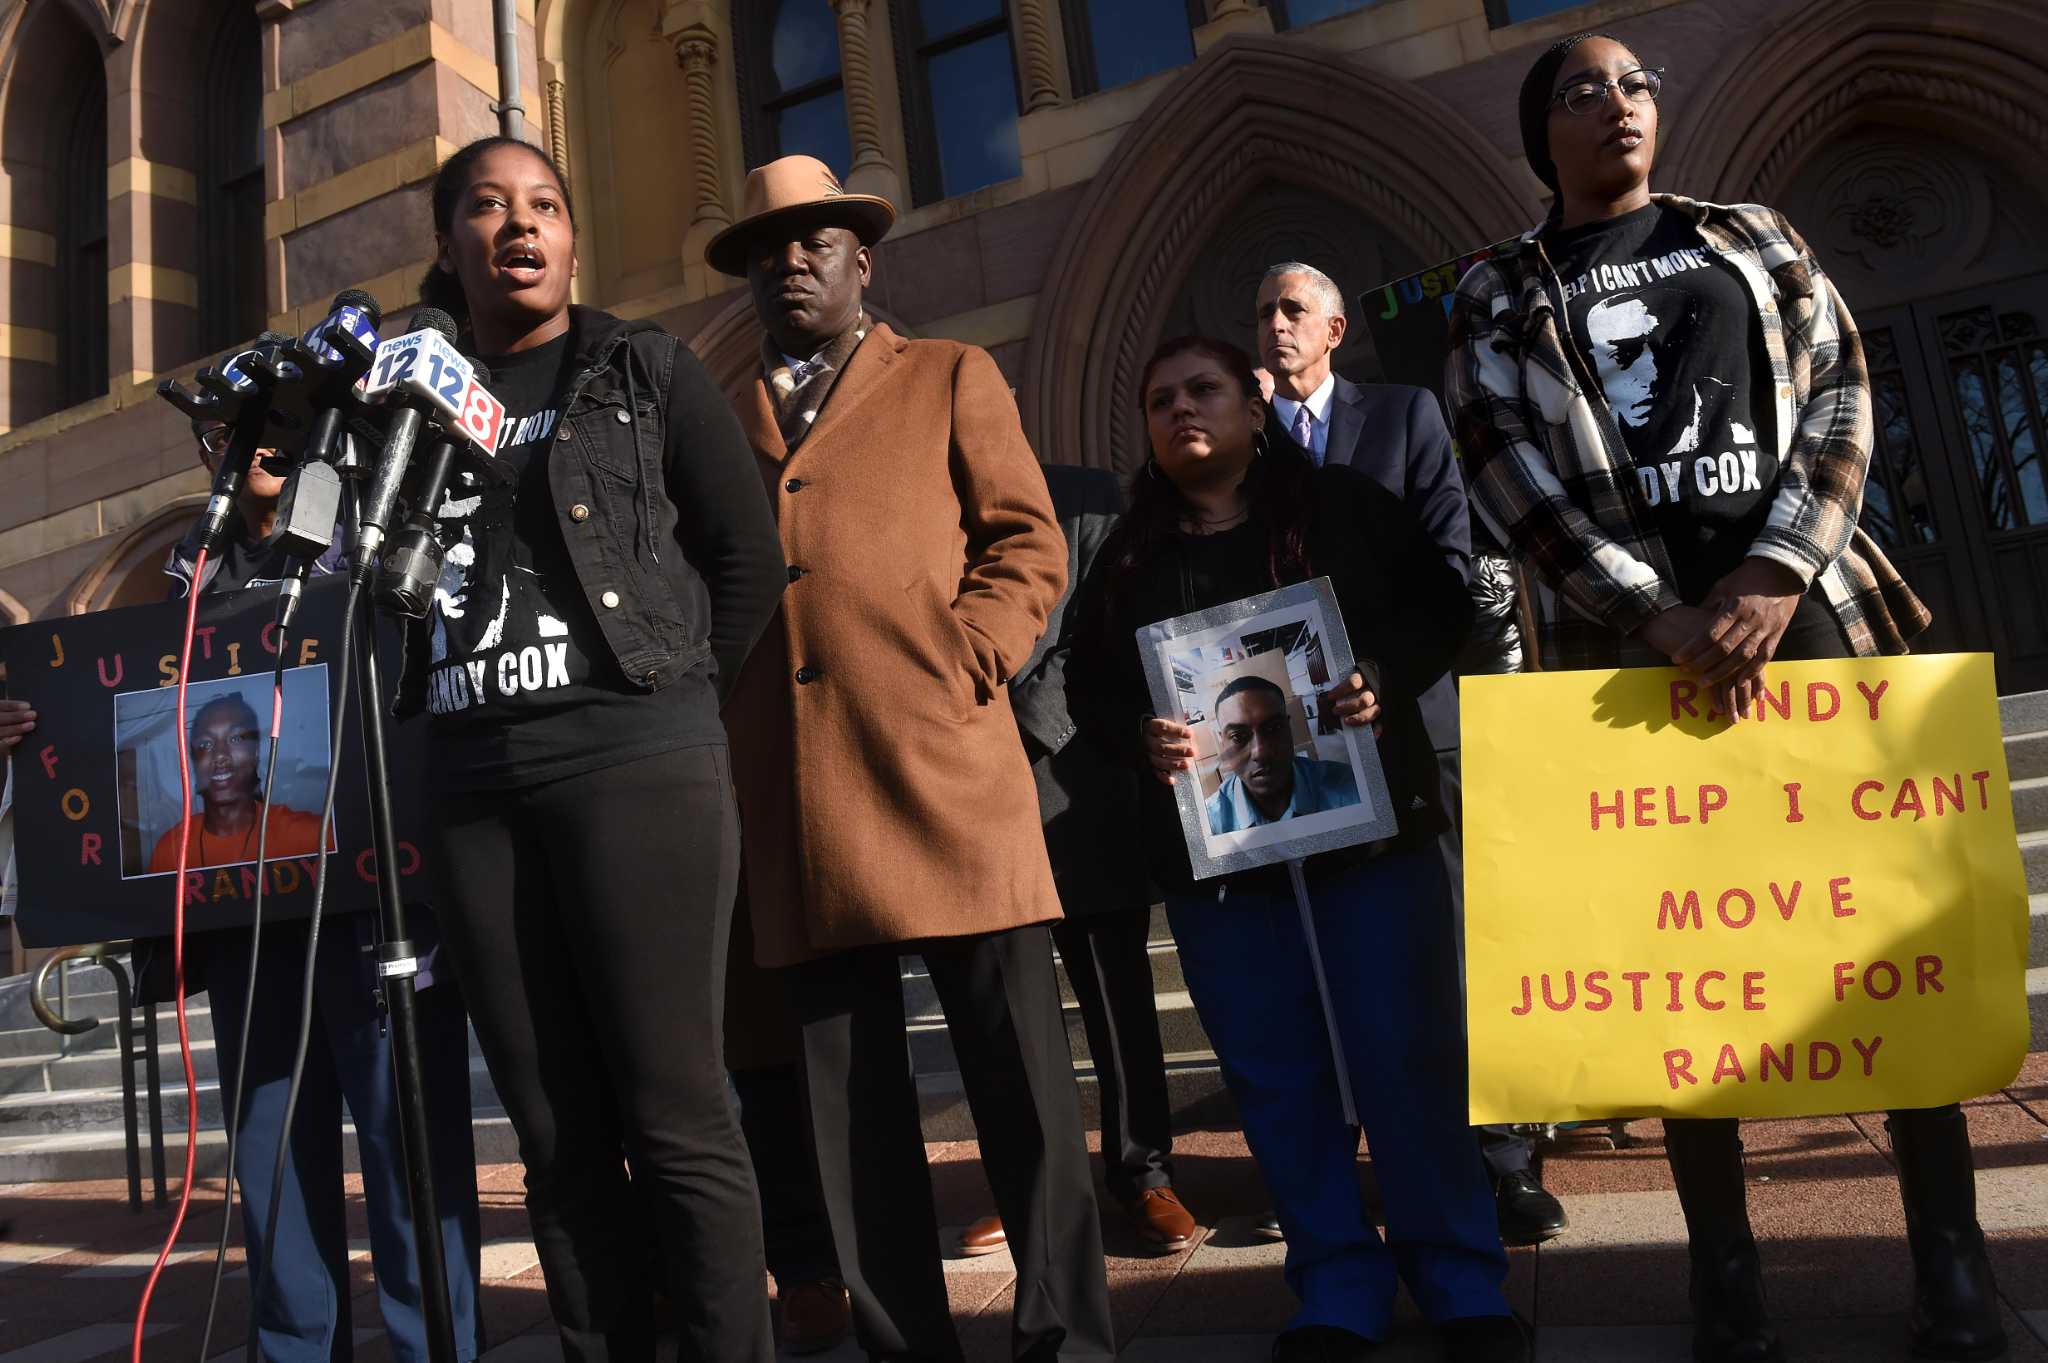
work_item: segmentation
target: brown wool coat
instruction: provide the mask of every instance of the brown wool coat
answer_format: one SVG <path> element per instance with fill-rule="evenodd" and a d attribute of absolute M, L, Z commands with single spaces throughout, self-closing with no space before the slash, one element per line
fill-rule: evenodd
<path fill-rule="evenodd" d="M 1067 553 L 1043 478 L 1002 375 L 984 350 L 948 341 L 908 341 L 878 324 L 848 361 L 810 432 L 791 453 L 780 436 L 764 382 L 739 409 L 775 507 L 787 562 L 799 570 L 725 708 L 742 819 L 747 891 L 759 964 L 779 967 L 857 946 L 969 935 L 1058 920 L 1060 909 L 1041 831 L 1034 785 L 1005 684 L 1027 662 L 1064 585 Z"/>

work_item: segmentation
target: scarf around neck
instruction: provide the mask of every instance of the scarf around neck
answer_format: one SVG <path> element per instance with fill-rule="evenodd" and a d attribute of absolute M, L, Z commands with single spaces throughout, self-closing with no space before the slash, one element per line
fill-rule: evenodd
<path fill-rule="evenodd" d="M 837 380 L 857 347 L 874 325 L 863 311 L 852 328 L 830 341 L 811 358 L 800 363 L 796 373 L 771 337 L 763 337 L 763 369 L 769 397 L 785 446 L 793 450 L 809 432 Z"/>

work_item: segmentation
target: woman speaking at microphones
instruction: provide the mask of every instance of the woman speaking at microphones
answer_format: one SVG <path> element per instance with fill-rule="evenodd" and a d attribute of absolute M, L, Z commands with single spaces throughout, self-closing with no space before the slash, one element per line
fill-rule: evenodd
<path fill-rule="evenodd" d="M 455 315 L 506 409 L 496 456 L 461 471 L 435 509 L 447 559 L 428 619 L 410 633 L 401 704 L 430 711 L 435 837 L 446 937 L 492 1077 L 519 1139 L 532 1229 L 566 1359 L 652 1359 L 655 1342 L 645 1227 L 652 1216 L 685 1358 L 765 1363 L 772 1355 L 756 1189 L 722 1066 L 723 981 L 740 854 L 719 703 L 787 583 L 776 530 L 747 444 L 722 395 L 699 362 L 662 329 L 569 305 L 577 239 L 569 188 L 550 161 L 528 143 L 492 137 L 463 147 L 442 166 L 431 191 L 438 254 L 422 285 L 422 301 Z"/>
<path fill-rule="evenodd" d="M 1558 41 L 1537 59 L 1520 89 L 1519 118 L 1530 167 L 1556 195 L 1548 220 L 1468 273 L 1453 302 L 1446 389 L 1476 506 L 1535 588 L 1537 661 L 1548 669 L 1677 664 L 1702 678 L 1727 714 L 1746 713 L 1769 662 L 1902 653 L 1931 617 L 1857 521 L 1873 443 L 1873 403 L 1857 328 L 1819 262 L 1782 215 L 1759 204 L 1720 205 L 1649 192 L 1660 129 L 1662 73 L 1610 36 L 1584 33 Z M 2000 1307 L 1976 1214 L 1969 1134 L 1959 1106 L 1888 1113 L 1915 1276 L 1910 1330 L 1916 1358 L 1983 1361 L 2005 1352 Z M 1666 1149 L 1689 1234 L 1696 1360 L 1764 1363 L 1785 1353 L 1767 1314 L 1757 1248 L 1747 1215 L 1741 1139 L 1735 1119 L 1666 1119 Z"/>

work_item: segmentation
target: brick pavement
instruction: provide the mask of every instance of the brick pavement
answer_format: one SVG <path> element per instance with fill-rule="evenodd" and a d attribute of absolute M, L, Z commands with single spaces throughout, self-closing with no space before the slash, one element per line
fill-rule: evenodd
<path fill-rule="evenodd" d="M 1769 1294 L 1795 1360 L 1905 1360 L 1902 1313 L 1910 1282 L 1901 1215 L 1880 1117 L 1860 1116 L 1746 1123 L 1753 1218 L 1764 1249 Z M 1550 1151 L 1545 1176 L 1574 1219 L 1571 1231 L 1548 1246 L 1514 1252 L 1510 1294 L 1536 1326 L 1539 1363 L 1681 1363 L 1688 1358 L 1682 1228 L 1654 1120 L 1632 1125 L 1638 1143 L 1617 1151 L 1603 1136 L 1569 1135 Z M 1178 1187 L 1207 1229 L 1191 1250 L 1150 1256 L 1114 1216 L 1105 1222 L 1112 1304 L 1126 1363 L 1259 1363 L 1291 1307 L 1278 1271 L 1283 1250 L 1246 1234 L 1264 1192 L 1235 1130 L 1194 1130 L 1177 1142 Z M 11 1224 L 0 1246 L 0 1363 L 112 1363 L 126 1356 L 135 1301 L 169 1213 L 129 1213 L 119 1182 L 0 1187 L 0 1217 Z M 1979 1169 L 1980 1208 L 2008 1312 L 2014 1359 L 2048 1363 L 2048 1053 L 2033 1054 L 2012 1088 L 1967 1105 Z M 519 1168 L 500 1164 L 481 1171 L 486 1258 L 483 1303 L 493 1363 L 555 1363 L 559 1358 L 521 1204 Z M 159 1291 L 145 1352 L 150 1359 L 193 1359 L 219 1224 L 220 1183 L 201 1186 L 180 1252 Z M 1003 1360 L 1013 1276 L 1006 1253 L 946 1264 L 953 1306 L 972 1363 Z M 955 1226 L 985 1211 L 987 1194 L 971 1143 L 930 1147 L 941 1219 Z M 358 1194 L 351 1186 L 353 1315 L 358 1361 L 380 1363 L 389 1358 L 375 1303 Z M 232 1250 L 212 1356 L 239 1360 L 248 1283 Z M 1436 1357 L 1429 1334 L 1406 1304 L 1382 1358 L 1394 1363 Z M 1373 1184 L 1369 1159 L 1360 1168 L 1368 1198 Z M 823 1358 L 858 1360 L 851 1346 Z"/>

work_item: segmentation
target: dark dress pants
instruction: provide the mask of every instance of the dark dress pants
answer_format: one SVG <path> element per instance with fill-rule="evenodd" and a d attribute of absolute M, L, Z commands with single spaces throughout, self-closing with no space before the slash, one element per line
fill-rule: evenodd
<path fill-rule="evenodd" d="M 682 1358 L 717 1363 L 769 1363 L 773 1355 L 756 1188 L 729 1090 L 723 1050 L 724 966 L 739 864 L 738 825 L 723 744 L 670 751 L 535 785 L 443 794 L 436 804 L 436 862 L 449 882 L 440 920 L 492 1077 L 519 1139 L 530 1223 L 567 1363 L 650 1363 L 656 1352 L 651 1274 L 665 1273 Z M 646 1250 L 650 1217 L 660 1246 L 658 1260 Z"/>
<path fill-rule="evenodd" d="M 1072 1066 L 1044 927 L 1029 928 L 917 944 L 944 1010 L 987 1172 L 1017 1267 L 1012 1357 L 1042 1363 L 1114 1358 L 1100 1230 Z M 805 1080 L 822 1185 L 859 1341 L 872 1359 L 959 1363 L 962 1356 L 940 1264 L 935 1213 L 914 1080 L 908 1065 L 898 946 L 886 945 L 842 952 L 792 968 L 791 991 L 803 1029 Z"/>
<path fill-rule="evenodd" d="M 1073 988 L 1097 1074 L 1101 1109 L 1102 1152 L 1107 1190 L 1119 1202 L 1131 1202 L 1144 1190 L 1170 1186 L 1172 1181 L 1170 1111 L 1148 943 L 1150 905 L 1061 920 L 1051 933 Z"/>
<path fill-rule="evenodd" d="M 1447 877 L 1460 969 L 1460 991 L 1463 998 L 1464 960 L 1464 889 L 1462 843 L 1462 779 L 1460 750 L 1454 748 L 1437 752 L 1442 797 L 1451 824 L 1437 841 Z M 1532 1146 L 1528 1138 L 1518 1134 L 1507 1124 L 1474 1127 L 1474 1133 L 1490 1176 L 1493 1181 L 1531 1168 Z M 1463 1026 L 1463 1007 L 1459 1014 Z"/>

